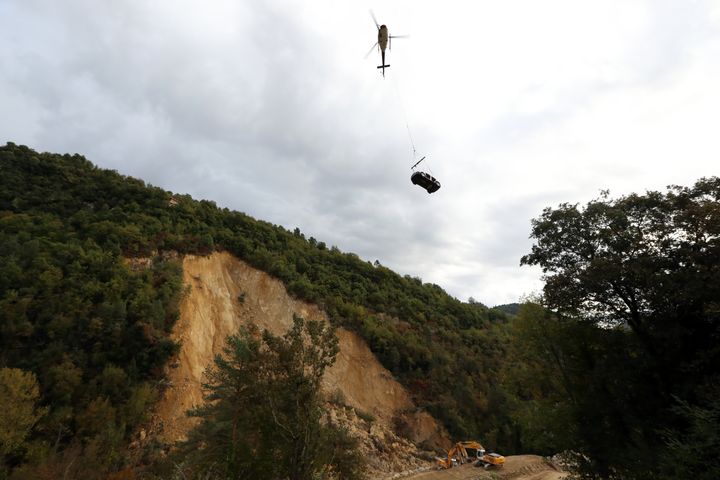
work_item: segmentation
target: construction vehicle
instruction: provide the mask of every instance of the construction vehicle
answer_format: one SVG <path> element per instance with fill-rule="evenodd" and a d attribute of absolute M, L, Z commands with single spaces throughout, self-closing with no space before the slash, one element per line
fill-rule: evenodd
<path fill-rule="evenodd" d="M 488 453 L 480 443 L 475 441 L 464 441 L 457 444 L 462 446 L 468 454 L 468 458 L 475 458 L 475 466 L 484 466 L 485 468 L 494 467 L 502 467 L 505 462 L 504 456 L 496 453 Z M 475 452 L 474 456 L 469 454 L 468 450 L 474 450 Z"/>
<path fill-rule="evenodd" d="M 463 464 L 471 460 L 467 449 L 475 450 L 475 456 L 479 456 L 480 452 L 484 452 L 485 450 L 479 442 L 471 441 L 463 441 L 455 444 L 447 453 L 446 458 L 436 457 L 436 463 L 439 468 L 447 469 L 450 468 L 458 463 Z"/>
<path fill-rule="evenodd" d="M 456 443 L 447 453 L 446 458 L 436 457 L 436 464 L 439 469 L 448 469 L 453 467 L 458 461 L 457 457 L 462 455 L 461 450 Z M 466 451 L 465 453 L 466 457 L 467 455 Z"/>
<path fill-rule="evenodd" d="M 505 457 L 497 453 L 485 453 L 480 457 L 479 457 L 475 464 L 475 466 L 487 468 L 494 467 L 500 467 L 504 466 L 505 461 Z"/>
<path fill-rule="evenodd" d="M 463 464 L 467 462 L 475 461 L 475 466 L 484 466 L 486 469 L 492 466 L 501 467 L 505 464 L 505 457 L 496 453 L 487 453 L 483 446 L 478 441 L 462 441 L 456 443 L 447 453 L 446 458 L 436 457 L 436 465 L 442 469 L 448 469 L 458 464 Z M 474 455 L 471 455 L 467 450 L 474 451 Z"/>

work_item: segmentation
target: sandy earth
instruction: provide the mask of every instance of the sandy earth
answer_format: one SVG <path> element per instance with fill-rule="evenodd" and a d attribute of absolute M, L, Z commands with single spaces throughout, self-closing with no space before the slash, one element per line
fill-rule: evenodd
<path fill-rule="evenodd" d="M 184 439 L 196 420 L 188 417 L 185 412 L 203 401 L 201 386 L 205 369 L 211 364 L 215 355 L 221 353 L 227 336 L 236 333 L 241 325 L 251 322 L 280 336 L 292 325 L 293 313 L 307 318 L 328 320 L 325 313 L 313 305 L 294 299 L 288 295 L 282 283 L 225 252 L 203 257 L 187 255 L 183 260 L 184 283 L 189 290 L 180 307 L 180 317 L 171 335 L 182 344 L 178 357 L 167 368 L 168 385 L 156 409 L 151 430 L 161 441 L 170 444 Z M 505 468 L 488 472 L 468 465 L 438 472 L 427 459 L 435 455 L 431 452 L 423 452 L 416 446 L 421 444 L 450 446 L 451 442 L 446 432 L 429 414 L 417 411 L 408 393 L 378 361 L 362 338 L 350 331 L 337 329 L 340 350 L 335 364 L 325 373 L 324 388 L 327 393 L 343 399 L 344 405 L 328 404 L 328 420 L 346 426 L 360 442 L 360 450 L 369 462 L 369 479 L 421 479 L 425 480 L 493 478 L 531 480 L 556 480 L 563 477 L 539 456 L 508 456 Z M 408 438 L 398 436 L 394 431 L 395 420 L 402 418 Z"/>
<path fill-rule="evenodd" d="M 434 470 L 404 477 L 404 480 L 478 480 L 482 479 L 495 480 L 561 480 L 565 474 L 559 471 L 542 457 L 533 455 L 506 456 L 506 463 L 502 468 L 485 470 L 471 464 L 467 464 L 446 470 Z"/>
<path fill-rule="evenodd" d="M 168 385 L 155 411 L 153 430 L 163 442 L 172 443 L 184 439 L 196 420 L 187 416 L 185 412 L 203 401 L 201 385 L 205 370 L 222 350 L 227 336 L 237 332 L 240 326 L 251 322 L 279 336 L 291 326 L 294 313 L 308 319 L 327 319 L 325 313 L 315 306 L 289 297 L 282 283 L 225 252 L 203 257 L 189 255 L 183 258 L 183 275 L 188 291 L 180 306 L 180 317 L 172 332 L 172 338 L 182 343 L 179 355 L 167 368 Z M 374 471 L 377 475 L 413 471 L 427 466 L 415 444 L 424 443 L 441 445 L 449 443 L 449 438 L 443 428 L 427 413 L 417 411 L 408 393 L 378 361 L 362 338 L 350 331 L 337 329 L 340 351 L 334 365 L 325 373 L 324 390 L 331 395 L 340 392 L 346 408 L 328 405 L 332 419 L 347 426 L 364 444 L 367 455 L 373 459 Z M 398 438 L 393 431 L 395 418 L 402 416 L 409 427 L 409 439 Z M 372 421 L 362 419 L 370 414 Z M 402 452 L 395 456 L 389 452 Z"/>

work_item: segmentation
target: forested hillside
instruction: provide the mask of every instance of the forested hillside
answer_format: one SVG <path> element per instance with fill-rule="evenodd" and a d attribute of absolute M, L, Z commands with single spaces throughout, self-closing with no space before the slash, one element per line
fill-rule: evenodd
<path fill-rule="evenodd" d="M 505 453 L 568 454 L 580 478 L 715 479 L 720 475 L 720 221 L 720 178 L 701 179 L 693 186 L 610 199 L 606 194 L 582 207 L 570 203 L 547 209 L 532 224 L 533 249 L 521 262 L 543 268 L 546 284 L 538 302 L 489 308 L 477 302 L 464 303 L 446 294 L 441 287 L 390 270 L 312 238 L 185 195 L 177 195 L 95 166 L 81 156 L 41 153 L 11 143 L 0 149 L 0 394 L 4 401 L 0 416 L 0 478 L 12 471 L 13 478 L 49 478 L 71 465 L 82 466 L 81 478 L 102 478 L 128 464 L 123 448 L 156 399 L 163 366 L 178 348 L 169 338 L 183 293 L 179 255 L 226 250 L 282 281 L 293 295 L 322 307 L 333 323 L 361 334 L 384 365 L 410 390 L 416 404 L 441 420 L 456 439 L 478 438 L 487 446 Z"/>
<path fill-rule="evenodd" d="M 114 453 L 133 426 L 142 420 L 148 404 L 154 400 L 160 368 L 177 347 L 166 337 L 176 317 L 182 290 L 179 265 L 173 255 L 226 249 L 284 282 L 292 294 L 325 308 L 332 322 L 355 331 L 365 338 L 378 357 L 411 391 L 419 405 L 443 421 L 455 436 L 481 436 L 488 444 L 512 449 L 513 437 L 510 419 L 503 415 L 505 398 L 497 381 L 503 350 L 504 313 L 452 298 L 438 286 L 397 274 L 377 263 L 373 264 L 314 239 L 227 209 L 147 185 L 142 181 L 97 168 L 81 156 L 38 153 L 29 148 L 10 144 L 0 148 L 0 258 L 0 295 L 2 322 L 1 367 L 29 373 L 40 388 L 34 399 L 38 424 L 3 454 L 10 465 L 81 446 L 105 466 L 122 461 Z M 133 269 L 131 258 L 153 258 L 151 270 Z"/>

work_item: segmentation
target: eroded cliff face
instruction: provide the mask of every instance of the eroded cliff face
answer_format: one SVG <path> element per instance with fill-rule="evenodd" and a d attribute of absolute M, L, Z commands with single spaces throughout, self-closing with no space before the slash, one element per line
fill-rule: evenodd
<path fill-rule="evenodd" d="M 225 252 L 204 257 L 186 256 L 183 261 L 184 282 L 189 290 L 180 307 L 180 317 L 171 335 L 182 344 L 178 357 L 168 368 L 169 385 L 157 408 L 156 416 L 160 438 L 169 443 L 184 439 L 196 420 L 186 416 L 186 411 L 202 402 L 201 386 L 204 371 L 212 362 L 215 355 L 221 353 L 227 336 L 236 333 L 241 325 L 252 323 L 277 335 L 283 335 L 292 324 L 293 313 L 308 319 L 327 319 L 325 313 L 315 306 L 290 297 L 281 282 L 250 266 Z M 327 392 L 343 398 L 346 408 L 328 405 L 332 419 L 348 426 L 361 442 L 374 467 L 387 473 L 417 469 L 428 464 L 419 459 L 422 455 L 415 445 L 445 445 L 448 441 L 447 433 L 425 412 L 415 413 L 415 407 L 408 393 L 378 361 L 362 338 L 350 331 L 337 329 L 340 351 L 334 365 L 325 372 L 324 387 Z M 410 440 L 398 437 L 393 430 L 397 418 L 402 418 Z"/>

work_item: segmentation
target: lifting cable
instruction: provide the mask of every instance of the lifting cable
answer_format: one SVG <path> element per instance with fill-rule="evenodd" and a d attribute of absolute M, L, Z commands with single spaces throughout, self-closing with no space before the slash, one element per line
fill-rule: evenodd
<path fill-rule="evenodd" d="M 426 158 L 424 155 L 418 162 L 417 159 L 417 153 L 415 145 L 409 124 L 405 107 L 399 88 L 396 78 L 397 76 L 395 71 L 392 76 L 395 92 L 402 111 L 405 122 L 409 140 L 412 148 L 414 165 L 410 169 L 414 170 L 416 166 Z M 427 169 L 431 176 L 434 175 L 432 171 L 428 166 Z"/>
<path fill-rule="evenodd" d="M 396 79 L 396 75 L 394 73 L 392 76 L 394 89 L 399 103 L 402 111 L 405 122 L 408 135 L 412 149 L 413 155 L 413 161 L 415 161 L 417 154 L 411 131 L 410 129 L 406 111 L 402 97 L 399 90 L 398 83 Z M 414 168 L 418 162 L 411 168 Z"/>

